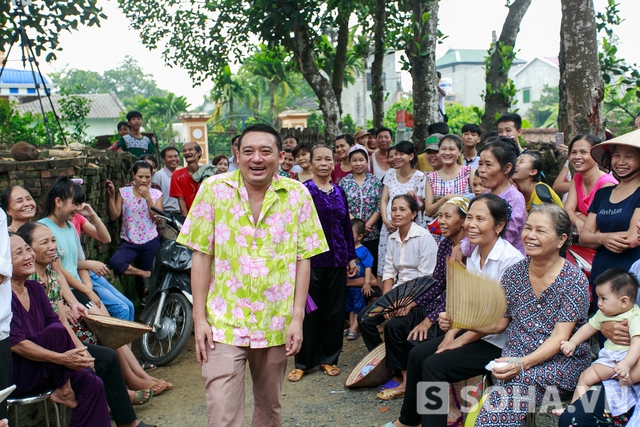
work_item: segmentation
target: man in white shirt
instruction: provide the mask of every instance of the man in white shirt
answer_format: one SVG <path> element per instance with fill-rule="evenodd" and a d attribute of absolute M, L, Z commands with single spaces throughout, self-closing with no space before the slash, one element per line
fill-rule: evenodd
<path fill-rule="evenodd" d="M 152 179 L 152 181 L 161 187 L 163 201 L 163 209 L 168 212 L 180 212 L 178 201 L 176 198 L 170 197 L 170 193 L 171 177 L 178 166 L 180 161 L 178 148 L 171 146 L 164 148 L 161 152 L 161 156 L 163 160 L 164 167 L 155 173 Z"/>

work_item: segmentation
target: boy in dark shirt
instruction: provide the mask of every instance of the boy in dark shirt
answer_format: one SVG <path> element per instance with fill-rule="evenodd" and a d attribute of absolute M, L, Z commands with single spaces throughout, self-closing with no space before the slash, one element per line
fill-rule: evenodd
<path fill-rule="evenodd" d="M 153 154 L 155 151 L 152 141 L 147 137 L 142 135 L 140 130 L 142 125 L 142 114 L 137 111 L 130 111 L 126 116 L 130 129 L 130 133 L 121 137 L 118 143 L 118 149 L 129 152 L 138 158 L 145 154 Z"/>

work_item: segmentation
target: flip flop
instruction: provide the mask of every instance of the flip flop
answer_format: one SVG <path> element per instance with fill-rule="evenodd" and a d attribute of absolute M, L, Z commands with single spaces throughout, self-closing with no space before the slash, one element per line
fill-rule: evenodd
<path fill-rule="evenodd" d="M 154 370 L 157 369 L 157 366 L 153 364 L 141 360 L 140 362 L 139 360 L 140 365 L 144 371 L 149 372 Z"/>
<path fill-rule="evenodd" d="M 402 397 L 405 395 L 405 391 L 399 391 L 395 389 L 387 389 L 380 392 L 376 395 L 379 399 L 387 401 Z"/>
<path fill-rule="evenodd" d="M 154 393 L 154 397 L 159 395 L 164 391 L 166 390 L 168 385 L 166 381 L 162 380 L 156 382 L 150 387 L 151 391 Z"/>
<path fill-rule="evenodd" d="M 142 405 L 150 401 L 154 394 L 152 389 L 143 389 L 135 392 L 132 402 L 132 405 Z M 149 395 L 148 398 L 145 398 L 145 395 L 148 391 Z"/>
<path fill-rule="evenodd" d="M 358 333 L 354 332 L 351 331 L 348 335 L 347 337 L 347 341 L 352 341 L 357 340 L 358 336 L 359 336 Z"/>
<path fill-rule="evenodd" d="M 384 384 L 378 389 L 380 392 L 387 389 L 392 389 L 400 385 L 398 382 L 393 379 L 391 379 Z"/>
<path fill-rule="evenodd" d="M 339 368 L 335 365 L 319 364 L 319 368 L 328 375 L 331 376 L 337 376 L 341 373 L 340 368 Z"/>
<path fill-rule="evenodd" d="M 350 329 L 345 329 L 343 333 L 343 335 L 344 337 L 348 337 L 351 333 Z"/>
<path fill-rule="evenodd" d="M 299 369 L 293 369 L 288 375 L 287 379 L 291 382 L 297 382 L 301 380 L 305 373 L 303 370 Z"/>
<path fill-rule="evenodd" d="M 149 425 L 141 421 L 139 421 L 138 427 L 158 427 L 155 425 Z"/>

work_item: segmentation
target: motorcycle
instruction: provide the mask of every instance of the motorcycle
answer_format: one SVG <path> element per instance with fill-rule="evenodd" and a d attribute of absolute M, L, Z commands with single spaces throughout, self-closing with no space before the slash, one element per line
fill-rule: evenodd
<path fill-rule="evenodd" d="M 171 362 L 181 353 L 193 329 L 192 307 L 193 303 L 190 280 L 190 271 L 192 264 L 193 251 L 171 239 L 167 239 L 160 246 L 155 257 L 148 292 L 147 304 L 141 315 L 141 321 L 146 325 L 152 327 L 152 331 L 144 334 L 139 340 L 139 347 L 143 359 L 158 366 L 164 366 Z M 167 225 L 179 234 L 184 219 L 180 215 L 151 208 L 161 218 L 165 220 Z"/>

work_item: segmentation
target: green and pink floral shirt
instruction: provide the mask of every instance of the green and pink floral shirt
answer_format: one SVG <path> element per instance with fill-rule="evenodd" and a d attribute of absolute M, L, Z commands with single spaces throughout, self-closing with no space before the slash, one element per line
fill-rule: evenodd
<path fill-rule="evenodd" d="M 286 330 L 292 319 L 297 261 L 328 251 L 328 246 L 312 199 L 308 191 L 301 183 L 275 175 L 271 185 L 265 194 L 259 218 L 255 222 L 251 212 L 248 195 L 240 170 L 231 173 L 213 176 L 204 181 L 200 187 L 177 241 L 193 250 L 214 256 L 206 305 L 208 321 L 212 328 L 214 341 L 231 345 L 255 348 L 285 345 Z"/>

